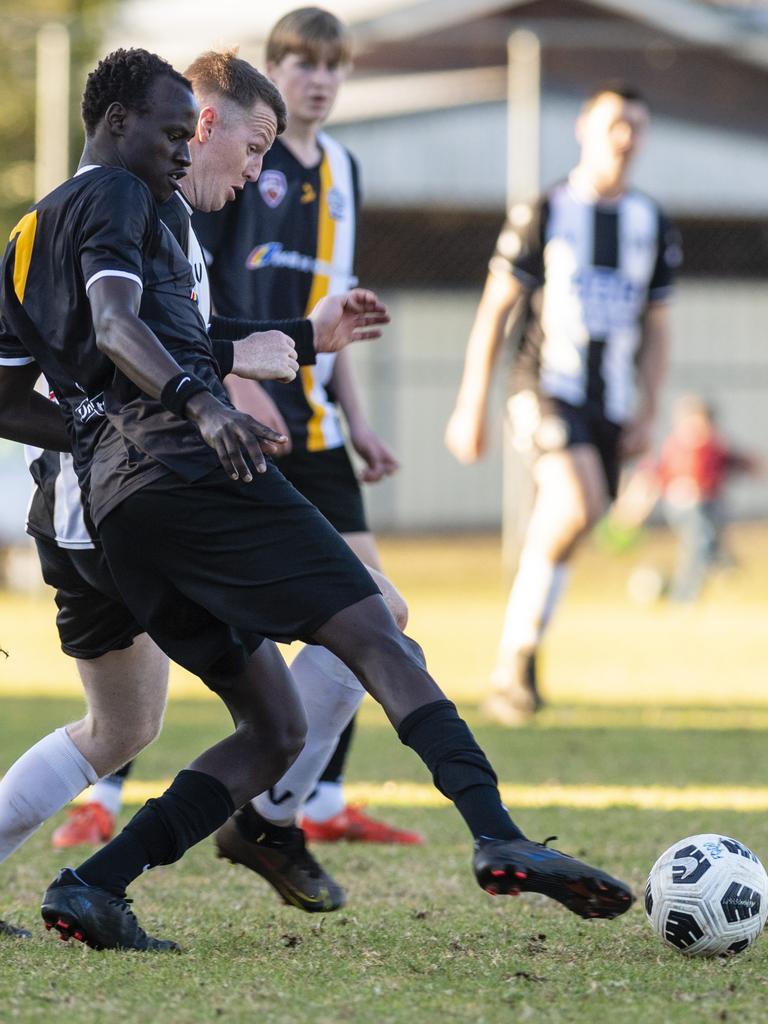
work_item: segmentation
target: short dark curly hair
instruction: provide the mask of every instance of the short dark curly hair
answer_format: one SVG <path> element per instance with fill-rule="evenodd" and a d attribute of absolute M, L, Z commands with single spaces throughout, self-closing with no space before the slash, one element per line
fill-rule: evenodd
<path fill-rule="evenodd" d="M 103 58 L 87 78 L 81 105 L 82 117 L 87 135 L 93 135 L 98 124 L 111 104 L 117 102 L 141 115 L 148 112 L 148 96 L 156 79 L 163 76 L 168 77 L 191 90 L 191 83 L 159 56 L 141 48 L 124 49 L 120 48 Z"/>

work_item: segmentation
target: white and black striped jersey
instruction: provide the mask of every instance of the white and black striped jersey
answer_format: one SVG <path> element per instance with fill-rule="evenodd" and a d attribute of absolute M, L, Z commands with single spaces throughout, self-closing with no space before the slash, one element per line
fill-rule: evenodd
<path fill-rule="evenodd" d="M 642 334 L 642 321 L 649 304 L 665 300 L 671 291 L 673 273 L 681 258 L 679 236 L 654 201 L 639 191 L 628 191 L 614 201 L 582 195 L 569 179 L 555 185 L 533 203 L 513 206 L 500 234 L 489 268 L 494 274 L 513 274 L 526 289 L 527 297 L 522 333 L 512 372 L 513 391 L 532 390 L 579 407 L 587 406 L 616 424 L 624 423 L 633 411 L 636 357 Z"/>

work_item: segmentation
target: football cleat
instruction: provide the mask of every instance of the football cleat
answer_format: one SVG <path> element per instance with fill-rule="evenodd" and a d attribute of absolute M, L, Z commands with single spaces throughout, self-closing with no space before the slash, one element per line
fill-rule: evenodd
<path fill-rule="evenodd" d="M 82 845 L 97 845 L 107 842 L 113 835 L 115 824 L 115 816 L 99 803 L 94 801 L 74 807 L 68 811 L 68 820 L 53 832 L 52 844 L 55 849 L 64 849 Z"/>
<path fill-rule="evenodd" d="M 492 677 L 492 692 L 481 706 L 482 714 L 498 724 L 509 726 L 525 725 L 545 705 L 538 688 L 536 652 L 519 652 L 515 659 L 515 666 L 511 679 L 508 670 L 497 668 Z"/>
<path fill-rule="evenodd" d="M 242 810 L 237 812 L 214 834 L 217 856 L 248 868 L 265 879 L 279 894 L 284 902 L 310 913 L 330 912 L 341 908 L 345 902 L 345 891 L 322 867 L 307 850 L 303 831 L 297 827 L 281 829 L 280 840 L 267 832 L 250 839 L 248 825 Z"/>
<path fill-rule="evenodd" d="M 0 920 L 0 936 L 3 936 L 13 938 L 32 938 L 31 932 L 23 928 L 11 924 L 1 919 Z"/>
<path fill-rule="evenodd" d="M 336 815 L 323 821 L 315 821 L 305 816 L 299 821 L 308 841 L 334 842 L 344 840 L 354 842 L 411 845 L 422 845 L 425 840 L 421 834 L 413 831 L 397 828 L 376 820 L 363 813 L 360 808 L 354 805 L 347 805 Z"/>
<path fill-rule="evenodd" d="M 140 926 L 129 905 L 131 901 L 99 888 L 83 884 L 71 868 L 61 870 L 44 895 L 40 911 L 47 930 L 56 929 L 62 941 L 73 938 L 96 950 L 113 949 L 165 952 L 180 950 L 175 942 L 150 937 Z"/>
<path fill-rule="evenodd" d="M 600 870 L 547 846 L 549 838 L 542 844 L 525 839 L 503 840 L 482 837 L 475 842 L 473 865 L 478 884 L 491 895 L 515 895 L 522 892 L 538 892 L 561 903 L 568 909 L 583 918 L 613 918 L 627 911 L 634 901 L 634 896 L 627 885 Z"/>

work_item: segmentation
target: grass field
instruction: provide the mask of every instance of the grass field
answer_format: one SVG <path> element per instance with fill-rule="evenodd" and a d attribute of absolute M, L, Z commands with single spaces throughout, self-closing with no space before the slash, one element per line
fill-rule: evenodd
<path fill-rule="evenodd" d="M 32 927 L 36 937 L 26 942 L 0 941 L 0 1020 L 155 1021 L 378 1022 L 611 1022 L 764 1021 L 768 988 L 768 942 L 730 960 L 687 961 L 655 940 L 638 905 L 618 922 L 582 922 L 544 899 L 495 900 L 478 890 L 469 871 L 469 843 L 456 814 L 435 796 L 416 757 L 397 743 L 379 710 L 366 702 L 348 772 L 351 794 L 368 798 L 372 810 L 428 835 L 424 849 L 325 846 L 318 853 L 348 890 L 348 906 L 335 914 L 311 917 L 280 905 L 263 882 L 214 859 L 210 843 L 201 844 L 174 867 L 152 872 L 132 887 L 139 917 L 156 934 L 177 938 L 185 952 L 171 957 L 102 953 L 59 943 L 38 928 L 35 907 L 44 886 L 64 860 L 49 848 L 53 821 L 0 869 L 0 915 Z M 673 555 L 663 535 L 621 559 L 585 551 L 547 648 L 544 670 L 550 706 L 532 726 L 510 732 L 483 722 L 478 711 L 501 620 L 504 593 L 495 541 L 483 539 L 389 541 L 383 546 L 386 566 L 412 604 L 411 633 L 422 641 L 434 673 L 458 703 L 493 760 L 514 814 L 532 838 L 558 834 L 561 848 L 592 858 L 630 881 L 638 893 L 657 854 L 677 838 L 700 831 L 730 832 L 768 858 L 768 772 L 766 762 L 768 633 L 765 622 L 768 531 L 745 526 L 733 534 L 733 547 L 743 567 L 716 580 L 697 608 L 633 607 L 624 595 L 628 570 L 639 561 L 668 566 Z M 36 738 L 80 712 L 73 666 L 57 651 L 49 596 L 0 596 L 0 643 L 11 655 L 0 663 L 0 764 L 7 765 Z M 129 798 L 140 802 L 227 726 L 221 709 L 192 678 L 177 672 L 163 736 L 139 761 Z"/>

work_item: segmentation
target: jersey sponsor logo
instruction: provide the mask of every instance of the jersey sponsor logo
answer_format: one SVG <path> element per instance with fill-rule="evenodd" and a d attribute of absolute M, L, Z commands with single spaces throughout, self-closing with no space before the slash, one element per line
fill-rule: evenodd
<path fill-rule="evenodd" d="M 332 219 L 337 220 L 341 220 L 345 217 L 347 203 L 344 193 L 336 187 L 332 187 L 327 194 L 327 201 L 329 214 Z"/>
<path fill-rule="evenodd" d="M 330 276 L 334 271 L 333 266 L 328 262 L 294 251 L 284 249 L 282 243 L 276 242 L 262 243 L 253 249 L 246 260 L 246 267 L 251 270 L 256 270 L 270 267 L 291 269 L 306 273 Z"/>
<path fill-rule="evenodd" d="M 274 209 L 278 207 L 284 198 L 288 190 L 286 175 L 281 171 L 273 169 L 269 169 L 262 172 L 258 181 L 258 185 L 260 193 L 264 201 L 270 208 Z"/>
<path fill-rule="evenodd" d="M 639 313 L 647 295 L 647 284 L 635 283 L 619 272 L 611 269 L 585 267 L 573 275 L 572 281 L 582 307 L 584 324 L 590 337 L 597 338 L 606 336 L 618 329 L 635 327 Z"/>
<path fill-rule="evenodd" d="M 88 422 L 92 419 L 105 416 L 105 410 L 103 392 L 93 398 L 89 397 L 77 404 L 74 408 L 74 412 L 82 424 Z"/>

